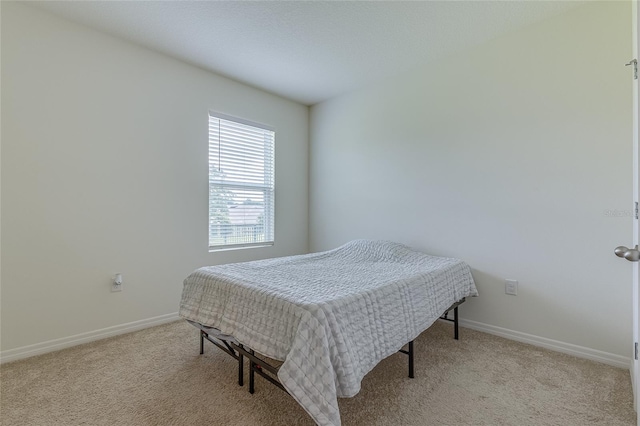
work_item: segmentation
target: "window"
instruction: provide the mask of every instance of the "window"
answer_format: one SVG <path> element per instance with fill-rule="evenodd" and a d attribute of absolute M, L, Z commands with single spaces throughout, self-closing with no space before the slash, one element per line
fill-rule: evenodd
<path fill-rule="evenodd" d="M 273 245 L 274 239 L 274 154 L 275 132 L 265 126 L 217 114 L 209 114 L 209 249 L 213 250 L 268 245 Z"/>

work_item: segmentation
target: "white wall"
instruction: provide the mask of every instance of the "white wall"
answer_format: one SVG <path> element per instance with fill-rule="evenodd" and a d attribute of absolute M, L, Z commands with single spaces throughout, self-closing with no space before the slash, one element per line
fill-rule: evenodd
<path fill-rule="evenodd" d="M 304 253 L 308 251 L 308 108 L 210 73 L 24 5 L 2 2 L 2 119 L 1 330 L 3 351 L 121 324 L 177 312 L 184 277 L 198 266 Z M 275 126 L 276 130 L 276 245 L 270 248 L 208 253 L 207 197 L 208 113 L 209 109 Z M 124 274 L 123 292 L 110 293 L 110 280 L 116 271 Z"/>
<path fill-rule="evenodd" d="M 395 240 L 434 254 L 463 258 L 471 265 L 481 295 L 462 306 L 460 315 L 465 319 L 627 357 L 631 347 L 631 265 L 613 255 L 614 246 L 631 243 L 631 217 L 607 217 L 605 210 L 630 211 L 632 202 L 631 73 L 624 65 L 631 56 L 630 7 L 628 1 L 590 4 L 397 78 L 314 106 L 311 111 L 310 216 L 310 250 L 329 249 L 354 238 L 375 238 Z M 504 295 L 504 278 L 520 280 L 519 296 Z"/>

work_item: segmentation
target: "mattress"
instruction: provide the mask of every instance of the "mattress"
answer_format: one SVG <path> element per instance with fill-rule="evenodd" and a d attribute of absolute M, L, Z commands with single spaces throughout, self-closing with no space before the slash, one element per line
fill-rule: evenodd
<path fill-rule="evenodd" d="M 457 259 L 431 256 L 411 249 L 401 244 L 384 241 L 355 240 L 333 250 L 305 255 L 199 268 L 185 279 L 179 313 L 183 318 L 213 328 L 264 355 L 283 362 L 278 372 L 278 378 L 285 388 L 319 425 L 341 425 L 337 397 L 352 397 L 359 392 L 362 378 L 384 358 L 395 353 L 405 344 L 414 339 L 456 301 L 478 294 L 468 265 Z"/>

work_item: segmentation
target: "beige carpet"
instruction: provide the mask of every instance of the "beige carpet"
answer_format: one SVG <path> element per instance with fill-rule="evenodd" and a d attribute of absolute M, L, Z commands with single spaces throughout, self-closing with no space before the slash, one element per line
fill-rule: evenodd
<path fill-rule="evenodd" d="M 184 322 L 178 322 L 0 366 L 1 425 L 312 425 L 305 412 L 286 394 L 260 378 L 256 378 L 256 394 L 250 395 L 245 387 L 236 386 L 236 362 L 208 343 L 203 356 L 198 354 L 197 329 Z M 452 340 L 451 325 L 438 322 L 416 340 L 416 379 L 407 379 L 407 357 L 398 353 L 386 359 L 363 379 L 361 392 L 354 398 L 339 400 L 344 425 L 608 425 L 636 425 L 628 371 L 521 344 L 467 329 L 461 329 L 461 341 Z"/>

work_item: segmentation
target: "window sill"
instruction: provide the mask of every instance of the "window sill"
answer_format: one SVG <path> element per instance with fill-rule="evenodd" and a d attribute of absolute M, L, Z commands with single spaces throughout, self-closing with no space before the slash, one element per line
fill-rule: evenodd
<path fill-rule="evenodd" d="M 274 242 L 266 242 L 264 243 L 260 243 L 248 245 L 227 246 L 215 247 L 209 247 L 209 253 L 216 252 L 227 251 L 257 248 L 272 247 L 274 244 Z"/>

